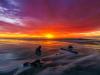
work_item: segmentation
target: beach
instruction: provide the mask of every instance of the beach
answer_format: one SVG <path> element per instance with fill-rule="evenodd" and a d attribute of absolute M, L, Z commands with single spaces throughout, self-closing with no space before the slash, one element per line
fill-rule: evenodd
<path fill-rule="evenodd" d="M 73 46 L 77 52 L 78 51 L 81 55 L 87 56 L 94 53 L 99 53 L 100 47 L 100 45 L 98 44 L 89 44 L 88 42 L 84 44 L 83 43 L 71 42 L 64 40 L 66 41 L 50 40 L 38 40 L 36 41 L 32 40 L 34 41 L 26 40 L 16 40 L 12 39 L 14 40 L 8 39 L 1 39 L 0 42 L 0 75 L 12 75 L 21 68 L 23 67 L 23 63 L 27 62 L 31 62 L 35 60 L 36 59 L 34 53 L 35 49 L 40 45 L 42 46 L 42 50 L 43 54 L 42 57 L 45 57 L 50 56 L 58 52 L 59 52 L 60 48 L 67 48 L 69 44 L 70 45 L 74 45 Z M 42 73 L 44 74 L 43 72 L 46 71 L 49 73 L 48 70 L 53 68 L 57 71 L 59 71 L 60 67 L 61 69 L 62 67 L 63 73 L 61 73 L 61 75 L 65 75 L 64 73 L 68 74 L 67 73 L 67 71 L 69 75 L 74 75 L 69 72 L 74 71 L 73 73 L 81 70 L 74 69 L 77 67 L 75 66 L 70 69 L 66 68 L 64 70 L 64 66 L 68 66 L 68 64 L 69 64 L 80 59 L 81 56 L 80 56 L 73 58 L 67 58 L 67 55 L 66 57 L 62 57 L 61 59 L 61 57 L 54 61 L 55 60 L 51 60 L 47 61 L 49 62 L 53 61 L 52 62 L 57 64 L 57 66 L 51 67 L 46 67 L 46 68 L 42 70 L 35 74 L 38 75 L 40 74 L 38 73 Z M 86 68 L 89 67 L 90 69 L 89 65 L 93 68 L 100 65 L 97 63 L 100 61 L 99 58 L 99 56 L 95 56 L 93 57 L 92 57 L 88 59 L 86 59 L 85 63 L 84 61 L 80 63 L 80 65 L 77 66 L 80 66 L 81 65 L 81 69 L 82 67 Z M 89 71 L 89 73 L 93 73 L 92 72 L 93 69 Z M 87 71 L 82 69 L 81 71 L 82 71 L 82 70 L 87 72 Z M 96 59 L 94 61 L 94 58 L 98 58 Z M 58 70 L 56 69 L 57 67 L 58 69 Z M 97 68 L 99 68 L 98 66 Z M 83 56 L 82 57 L 83 59 Z M 86 64 L 83 64 L 84 63 Z M 46 72 L 45 74 L 46 75 Z"/>

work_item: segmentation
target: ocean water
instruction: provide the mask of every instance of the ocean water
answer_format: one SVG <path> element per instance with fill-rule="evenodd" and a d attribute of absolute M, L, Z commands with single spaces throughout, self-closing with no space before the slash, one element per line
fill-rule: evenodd
<path fill-rule="evenodd" d="M 0 39 L 0 72 L 2 73 L 6 73 L 11 71 L 21 66 L 21 63 L 23 63 L 27 61 L 31 61 L 35 60 L 35 57 L 34 52 L 36 48 L 40 45 L 42 46 L 42 50 L 43 54 L 42 56 L 45 56 L 53 54 L 59 51 L 61 47 L 62 48 L 66 48 L 65 49 L 69 46 L 67 45 L 73 45 L 73 46 L 75 49 L 76 50 L 80 53 L 83 54 L 87 54 L 87 55 L 95 52 L 99 53 L 100 51 L 99 52 L 100 48 L 100 45 L 98 44 L 88 44 L 90 43 L 84 44 L 72 42 L 67 42 L 66 40 L 64 41 L 47 40 L 35 40 L 37 41 L 33 40 L 34 41 L 30 40 L 16 40 L 12 39 L 14 40 L 8 39 Z M 98 62 L 100 62 L 99 60 L 96 60 L 94 63 L 94 59 L 93 61 L 91 61 L 87 64 L 88 63 L 83 63 L 87 65 L 84 66 L 91 64 L 92 62 L 93 66 L 95 62 L 96 64 L 94 65 L 98 66 L 99 65 Z M 71 74 L 75 75 L 73 74 L 74 72 L 76 72 L 75 70 L 65 71 L 63 74 L 66 75 L 66 73 Z M 73 72 L 73 73 L 70 73 L 71 71 Z"/>

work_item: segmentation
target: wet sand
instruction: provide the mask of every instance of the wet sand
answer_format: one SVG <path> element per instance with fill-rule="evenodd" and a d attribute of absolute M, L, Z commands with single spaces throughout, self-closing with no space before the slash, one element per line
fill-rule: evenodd
<path fill-rule="evenodd" d="M 11 75 L 16 72 L 19 67 L 20 69 L 21 64 L 27 61 L 31 61 L 30 62 L 34 60 L 35 60 L 34 51 L 38 45 L 42 45 L 43 54 L 45 54 L 42 56 L 50 56 L 50 55 L 58 52 L 60 48 L 67 48 L 68 45 L 72 44 L 77 51 L 81 54 L 83 54 L 87 55 L 95 52 L 99 52 L 100 48 L 100 46 L 98 45 L 88 44 L 84 44 L 74 43 L 68 42 L 64 41 L 66 42 L 54 41 L 33 41 L 17 40 L 0 40 L 0 68 L 1 72 L 0 70 L 0 75 Z M 98 64 L 99 60 L 100 59 L 94 59 L 96 60 L 92 60 L 88 62 L 88 61 L 82 63 L 86 63 L 84 64 L 86 65 L 82 64 L 83 66 L 82 65 L 83 69 L 85 66 L 90 64 L 91 65 L 92 68 L 94 68 L 94 65 L 92 66 L 91 63 L 96 63 L 95 64 L 95 67 L 100 65 Z M 76 73 L 78 71 L 76 65 L 74 68 Z M 67 72 L 70 73 L 71 71 L 71 70 L 69 71 L 70 70 L 65 70 L 67 71 L 63 71 L 67 74 Z M 65 61 L 61 60 L 61 57 L 60 59 L 56 59 L 59 60 L 61 62 L 66 63 Z M 63 59 L 68 61 L 70 60 L 67 59 Z M 74 70 L 72 69 L 72 73 Z M 95 71 L 98 69 L 93 70 Z M 73 73 L 71 74 L 73 75 Z M 97 62 L 94 62 L 95 61 Z M 92 70 L 91 71 L 92 73 Z"/>

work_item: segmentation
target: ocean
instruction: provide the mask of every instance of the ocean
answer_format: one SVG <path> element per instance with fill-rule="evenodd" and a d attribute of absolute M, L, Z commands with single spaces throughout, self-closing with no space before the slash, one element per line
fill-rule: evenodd
<path fill-rule="evenodd" d="M 34 51 L 35 51 L 37 47 L 41 45 L 42 47 L 42 54 L 43 58 L 45 56 L 51 55 L 58 52 L 61 49 L 59 48 L 63 48 L 67 49 L 69 45 L 73 45 L 74 49 L 80 53 L 83 54 L 87 54 L 87 55 L 95 52 L 99 53 L 100 51 L 99 52 L 100 48 L 100 44 L 91 44 L 91 43 L 89 44 L 88 42 L 84 44 L 82 43 L 70 41 L 62 40 L 64 41 L 56 40 L 25 40 L 9 39 L 0 39 L 0 71 L 2 75 L 6 73 L 12 72 L 15 69 L 23 65 L 21 65 L 21 64 L 28 61 L 32 61 L 36 59 L 35 56 Z M 89 64 L 94 63 L 94 61 L 88 62 L 91 63 Z M 71 74 L 70 71 L 71 73 L 71 70 L 67 72 L 69 73 L 70 75 Z M 72 74 L 75 72 L 77 71 L 73 70 L 72 71 L 73 73 Z M 65 75 L 67 73 L 66 70 L 64 74 Z M 98 59 L 96 62 L 99 62 Z M 95 64 L 98 65 L 100 64 Z"/>

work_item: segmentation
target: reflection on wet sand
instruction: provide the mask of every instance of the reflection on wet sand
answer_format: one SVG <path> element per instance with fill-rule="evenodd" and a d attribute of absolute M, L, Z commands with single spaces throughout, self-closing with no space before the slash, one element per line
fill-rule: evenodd
<path fill-rule="evenodd" d="M 75 43 L 75 42 L 73 43 L 65 41 L 61 41 L 43 40 L 34 41 L 30 40 L 32 41 L 26 40 L 13 40 L 1 39 L 0 42 L 0 71 L 8 71 L 6 70 L 10 71 L 8 70 L 12 69 L 10 70 L 15 69 L 15 65 L 17 68 L 20 62 L 21 63 L 29 61 L 33 61 L 35 59 L 34 54 L 35 51 L 38 46 L 40 45 L 43 47 L 41 48 L 43 52 L 43 56 L 49 55 L 53 54 L 57 52 L 62 48 L 66 49 L 67 47 L 68 49 L 68 45 L 73 45 L 73 46 L 75 49 L 77 51 L 81 54 L 87 54 L 96 52 L 97 49 L 100 49 L 100 46 L 99 45 L 83 44 Z"/>
<path fill-rule="evenodd" d="M 56 52 L 61 48 L 67 48 L 67 46 L 71 44 L 79 51 L 84 53 L 85 51 L 87 54 L 87 49 L 88 51 L 88 52 L 93 50 L 94 49 L 98 49 L 96 48 L 100 49 L 100 47 L 97 45 L 91 45 L 85 44 L 85 45 L 74 43 L 66 42 L 54 41 L 50 40 L 52 41 L 48 40 L 44 40 L 46 41 L 42 40 L 34 41 L 20 40 L 13 40 L 1 39 L 0 42 L 0 52 L 1 56 L 0 54 L 1 58 L 0 58 L 1 60 L 3 56 L 4 57 L 8 59 L 9 58 L 10 59 L 14 58 L 12 59 L 21 58 L 27 58 L 25 57 L 29 58 L 30 56 L 30 58 L 34 56 L 34 54 L 33 54 L 35 49 L 40 45 L 42 46 L 42 51 L 44 52 L 44 56 L 45 55 L 51 54 Z M 90 50 L 91 47 L 92 50 Z"/>
<path fill-rule="evenodd" d="M 30 41 L 16 40 L 0 40 L 0 53 L 2 53 L 1 57 L 4 53 L 5 58 L 7 56 L 7 58 L 10 58 L 8 59 L 13 58 L 17 58 L 15 56 L 19 57 L 17 56 L 19 55 L 20 57 L 21 54 L 27 56 L 27 54 L 29 54 L 31 58 L 31 54 L 33 56 L 32 54 L 38 45 L 41 45 L 43 47 L 43 51 L 49 53 L 48 51 L 53 52 L 57 51 L 61 46 L 64 46 L 68 44 L 67 42 L 62 42 L 60 43 L 56 41 Z M 12 58 L 11 56 L 12 54 Z M 5 55 L 6 53 L 6 56 Z"/>

